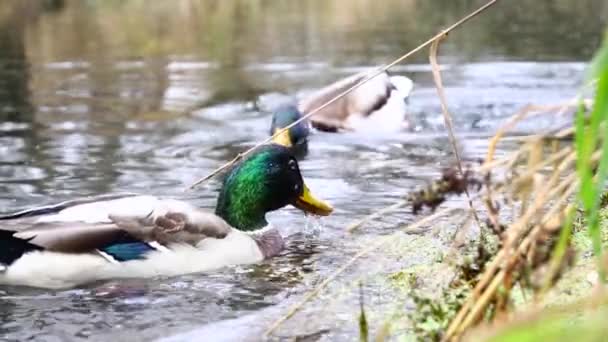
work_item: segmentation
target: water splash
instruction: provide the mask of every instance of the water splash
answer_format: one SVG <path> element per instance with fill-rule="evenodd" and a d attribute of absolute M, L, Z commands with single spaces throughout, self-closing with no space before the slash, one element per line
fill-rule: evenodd
<path fill-rule="evenodd" d="M 320 217 L 311 215 L 307 215 L 306 220 L 303 231 L 302 232 L 305 237 L 310 238 L 318 238 L 320 235 L 321 231 L 323 227 L 322 221 Z"/>

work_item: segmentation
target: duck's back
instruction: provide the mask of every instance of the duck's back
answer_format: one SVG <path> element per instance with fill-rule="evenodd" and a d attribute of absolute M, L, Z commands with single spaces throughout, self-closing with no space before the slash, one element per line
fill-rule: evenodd
<path fill-rule="evenodd" d="M 75 199 L 53 204 L 30 208 L 8 214 L 0 215 L 0 221 L 11 221 L 19 219 L 34 218 L 41 218 L 50 215 L 55 215 L 67 209 L 73 210 L 73 208 L 99 203 L 101 205 L 112 202 L 115 200 L 122 200 L 128 198 L 143 197 L 132 193 L 122 193 L 120 194 L 108 194 Z"/>

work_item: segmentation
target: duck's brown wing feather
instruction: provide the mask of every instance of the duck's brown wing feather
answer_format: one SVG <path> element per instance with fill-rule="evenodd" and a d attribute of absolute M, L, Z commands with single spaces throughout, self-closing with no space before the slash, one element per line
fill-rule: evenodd
<path fill-rule="evenodd" d="M 121 217 L 109 215 L 112 222 L 106 223 L 64 222 L 47 222 L 37 223 L 30 220 L 19 220 L 19 224 L 7 225 L 2 228 L 6 231 L 13 231 L 12 237 L 22 240 L 46 250 L 69 253 L 82 253 L 94 251 L 126 238 L 147 242 L 154 241 L 164 245 L 175 243 L 195 244 L 208 237 L 223 238 L 229 233 L 231 228 L 225 221 L 213 214 L 200 211 L 187 215 L 183 213 L 170 212 L 153 219 L 150 215 L 145 217 Z"/>
<path fill-rule="evenodd" d="M 332 132 L 344 129 L 348 130 L 349 128 L 346 122 L 350 115 L 354 115 L 367 116 L 384 105 L 387 101 L 394 87 L 391 83 L 387 73 L 382 73 L 359 87 L 348 94 L 315 113 L 310 119 L 312 126 L 319 130 Z M 337 81 L 313 93 L 300 101 L 298 107 L 304 115 L 314 110 L 363 80 L 370 74 L 366 71 Z"/>
<path fill-rule="evenodd" d="M 187 214 L 178 212 L 169 212 L 154 219 L 142 219 L 130 217 L 110 216 L 112 220 L 119 228 L 140 239 L 157 241 L 162 244 L 177 243 L 185 243 L 195 245 L 205 238 L 223 238 L 230 232 L 231 228 L 223 219 L 214 214 L 198 210 Z"/>
<path fill-rule="evenodd" d="M 128 235 L 128 233 L 112 223 L 100 223 L 96 224 L 79 222 L 52 223 L 36 224 L 14 233 L 13 237 L 27 241 L 31 244 L 38 246 L 46 250 L 68 253 L 84 253 L 93 251 L 99 248 L 102 248 Z"/>

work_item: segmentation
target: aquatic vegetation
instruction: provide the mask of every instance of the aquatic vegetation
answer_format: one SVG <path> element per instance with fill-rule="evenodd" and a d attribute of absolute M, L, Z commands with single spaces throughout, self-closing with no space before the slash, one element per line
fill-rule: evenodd
<path fill-rule="evenodd" d="M 469 188 L 474 188 L 479 191 L 483 183 L 483 181 L 475 175 L 472 169 L 467 169 L 461 174 L 458 169 L 454 167 L 444 169 L 440 178 L 430 184 L 425 188 L 413 193 L 408 196 L 408 199 L 411 203 L 413 213 L 418 214 L 422 208 L 427 207 L 433 211 L 451 195 L 461 195 Z"/>
<path fill-rule="evenodd" d="M 451 287 L 442 292 L 440 298 L 432 298 L 419 294 L 415 291 L 411 291 L 410 295 L 415 304 L 415 309 L 410 316 L 414 331 L 420 340 L 426 340 L 437 341 L 441 339 L 451 320 L 460 309 L 464 301 L 470 294 L 472 290 L 470 286 L 463 284 L 464 285 Z"/>
<path fill-rule="evenodd" d="M 536 301 L 541 299 L 553 285 L 574 262 L 574 250 L 571 245 L 575 210 L 580 205 L 583 219 L 597 262 L 597 273 L 601 282 L 605 281 L 605 264 L 603 260 L 602 236 L 600 224 L 600 206 L 608 169 L 608 144 L 605 139 L 608 120 L 608 39 L 592 63 L 590 78 L 598 81 L 592 106 L 588 108 L 581 103 L 578 108 L 574 127 L 523 138 L 522 147 L 507 159 L 493 161 L 493 149 L 507 129 L 530 114 L 530 110 L 519 112 L 495 137 L 490 145 L 488 157 L 480 168 L 495 172 L 501 169 L 505 170 L 504 182 L 500 182 L 490 194 L 487 188 L 485 202 L 489 223 L 496 227 L 495 231 L 501 238 L 501 247 L 479 276 L 473 292 L 463 304 L 458 314 L 454 316 L 443 338 L 448 339 L 457 338 L 480 322 L 493 321 L 498 317 L 508 318 L 512 299 L 511 291 L 516 284 L 534 291 Z M 507 197 L 509 203 L 519 203 L 519 214 L 514 216 L 506 228 L 500 223 L 497 196 Z M 574 134 L 574 143 L 566 138 Z M 499 317 L 497 312 L 505 313 Z"/>

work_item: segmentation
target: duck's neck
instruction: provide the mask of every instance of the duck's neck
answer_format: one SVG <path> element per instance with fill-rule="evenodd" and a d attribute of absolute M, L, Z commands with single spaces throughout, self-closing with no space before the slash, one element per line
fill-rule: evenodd
<path fill-rule="evenodd" d="M 221 207 L 217 206 L 215 214 L 223 218 L 230 226 L 242 231 L 253 231 L 261 229 L 268 225 L 264 214 L 260 215 L 246 209 L 234 207 L 234 206 Z"/>
<path fill-rule="evenodd" d="M 264 203 L 259 200 L 259 196 L 249 187 L 241 187 L 237 186 L 227 191 L 223 189 L 220 193 L 215 211 L 216 215 L 221 217 L 231 226 L 242 231 L 254 231 L 263 228 L 268 225 L 265 216 L 266 211 Z"/>
<path fill-rule="evenodd" d="M 239 164 L 233 168 L 224 180 L 218 199 L 216 209 L 216 214 L 221 217 L 234 228 L 244 231 L 254 231 L 265 227 L 268 223 L 265 218 L 265 214 L 270 211 L 275 210 L 286 205 L 286 203 L 278 202 L 281 197 L 273 193 L 273 186 L 268 184 L 267 174 L 274 163 L 268 162 L 272 155 L 270 150 L 258 153 Z"/>
<path fill-rule="evenodd" d="M 271 228 L 267 230 L 263 230 L 260 235 L 254 236 L 254 240 L 258 246 L 263 255 L 265 259 L 273 257 L 279 254 L 285 247 L 285 242 L 278 230 L 274 228 Z"/>

